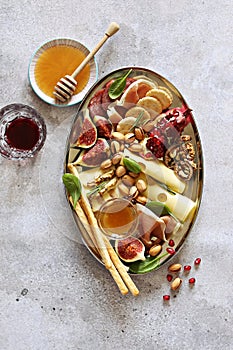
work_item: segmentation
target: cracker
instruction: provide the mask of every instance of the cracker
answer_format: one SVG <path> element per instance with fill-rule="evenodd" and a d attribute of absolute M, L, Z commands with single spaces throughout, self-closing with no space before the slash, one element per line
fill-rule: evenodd
<path fill-rule="evenodd" d="M 138 101 L 137 105 L 146 109 L 150 114 L 152 118 L 154 118 L 162 112 L 162 105 L 160 101 L 157 98 L 149 96 L 147 96 L 142 98 Z"/>
<path fill-rule="evenodd" d="M 170 97 L 172 100 L 173 102 L 173 97 L 172 93 L 167 87 L 163 86 L 159 86 L 158 89 L 162 90 L 166 92 L 167 92 L 167 93 Z"/>
<path fill-rule="evenodd" d="M 165 90 L 159 88 L 157 89 L 151 89 L 151 90 L 147 92 L 146 96 L 149 96 L 155 98 L 159 100 L 162 106 L 162 110 L 166 109 L 171 105 L 172 101 L 171 97 L 170 96 Z"/>

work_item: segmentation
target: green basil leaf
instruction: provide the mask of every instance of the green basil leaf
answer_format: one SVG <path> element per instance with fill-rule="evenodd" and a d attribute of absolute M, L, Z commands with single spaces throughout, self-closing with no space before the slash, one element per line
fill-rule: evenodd
<path fill-rule="evenodd" d="M 151 202 L 147 202 L 145 206 L 149 209 L 159 217 L 169 215 L 167 216 L 172 216 L 178 223 L 179 221 L 175 215 L 172 212 L 169 208 L 168 206 L 163 203 L 154 201 L 149 201 Z"/>
<path fill-rule="evenodd" d="M 141 172 L 141 168 L 139 164 L 134 160 L 130 158 L 126 157 L 128 158 L 124 157 L 126 158 L 123 158 L 123 163 L 126 168 L 130 171 L 137 174 Z"/>
<path fill-rule="evenodd" d="M 160 265 L 160 261 L 163 257 L 168 255 L 168 253 L 167 252 L 162 255 L 157 257 L 149 257 L 145 259 L 147 260 L 141 261 L 136 261 L 132 263 L 129 264 L 129 271 L 136 274 L 143 274 L 151 271 L 159 267 Z"/>
<path fill-rule="evenodd" d="M 152 201 L 151 201 L 147 203 L 146 204 L 145 206 L 149 209 L 155 214 L 159 217 L 161 216 L 170 215 L 172 214 L 169 208 L 164 204 L 160 202 Z"/>
<path fill-rule="evenodd" d="M 130 69 L 127 73 L 120 77 L 115 80 L 111 85 L 109 89 L 108 94 L 111 99 L 115 99 L 121 95 L 125 88 L 126 84 L 126 79 L 129 75 L 131 73 L 132 69 Z"/>
<path fill-rule="evenodd" d="M 81 184 L 79 179 L 74 175 L 69 173 L 65 173 L 62 178 L 64 184 L 68 192 L 72 198 L 73 202 L 73 207 L 76 208 L 77 202 L 79 200 L 81 193 Z"/>

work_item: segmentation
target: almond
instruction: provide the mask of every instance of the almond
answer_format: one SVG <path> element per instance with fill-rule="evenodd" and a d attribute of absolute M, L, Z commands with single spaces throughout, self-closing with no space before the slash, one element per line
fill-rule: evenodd
<path fill-rule="evenodd" d="M 175 278 L 173 282 L 171 284 L 171 289 L 174 291 L 180 288 L 180 287 L 182 283 L 182 278 L 181 280 L 178 276 L 177 278 Z"/>
<path fill-rule="evenodd" d="M 168 270 L 171 272 L 177 272 L 181 270 L 182 266 L 181 264 L 177 263 L 178 264 L 173 264 L 168 267 Z"/>
<path fill-rule="evenodd" d="M 160 253 L 160 252 L 162 248 L 162 246 L 160 245 L 155 245 L 151 247 L 149 251 L 149 255 L 151 256 L 155 256 Z"/>

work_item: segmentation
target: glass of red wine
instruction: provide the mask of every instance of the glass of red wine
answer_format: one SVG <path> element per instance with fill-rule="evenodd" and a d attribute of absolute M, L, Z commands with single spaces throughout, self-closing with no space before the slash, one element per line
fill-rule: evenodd
<path fill-rule="evenodd" d="M 0 110 L 0 154 L 4 157 L 9 159 L 20 160 L 27 158 L 34 157 L 42 147 L 46 138 L 46 125 L 40 114 L 32 107 L 22 104 L 11 104 L 4 107 Z"/>

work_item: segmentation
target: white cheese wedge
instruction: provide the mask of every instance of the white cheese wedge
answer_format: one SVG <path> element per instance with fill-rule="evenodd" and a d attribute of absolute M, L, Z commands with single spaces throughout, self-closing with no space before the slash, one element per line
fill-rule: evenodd
<path fill-rule="evenodd" d="M 182 222 L 186 220 L 188 216 L 193 214 L 197 204 L 189 198 L 185 196 L 178 193 L 174 194 L 169 192 L 160 186 L 156 183 L 153 184 L 150 184 L 149 188 L 148 186 L 148 198 L 149 200 L 159 202 L 165 204 L 170 210 L 176 218 Z"/>

